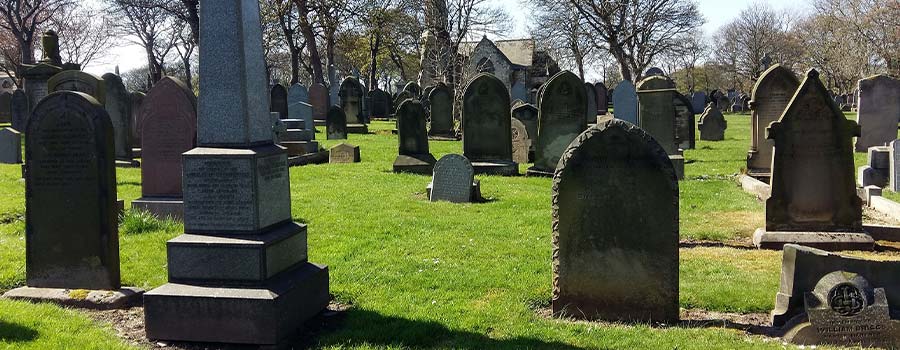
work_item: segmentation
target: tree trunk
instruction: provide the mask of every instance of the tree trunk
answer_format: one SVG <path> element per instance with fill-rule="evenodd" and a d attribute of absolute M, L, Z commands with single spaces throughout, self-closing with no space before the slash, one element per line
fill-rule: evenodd
<path fill-rule="evenodd" d="M 325 80 L 323 74 L 322 61 L 317 48 L 315 35 L 308 19 L 309 11 L 307 4 L 307 0 L 294 0 L 298 8 L 299 20 L 298 24 L 304 37 L 305 38 L 309 55 L 310 66 L 312 67 L 313 83 L 320 83 L 324 84 Z"/>
<path fill-rule="evenodd" d="M 368 87 L 370 91 L 374 90 L 377 86 L 377 76 L 376 74 L 378 65 L 377 58 L 378 54 L 380 50 L 381 42 L 381 38 L 380 31 L 376 30 L 376 34 L 373 34 L 374 38 L 374 42 L 371 47 L 369 78 Z"/>

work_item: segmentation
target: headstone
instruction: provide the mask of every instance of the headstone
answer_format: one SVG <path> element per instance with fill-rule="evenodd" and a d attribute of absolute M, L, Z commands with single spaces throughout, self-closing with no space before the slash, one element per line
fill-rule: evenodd
<path fill-rule="evenodd" d="M 360 150 L 359 146 L 356 146 L 344 143 L 341 143 L 329 149 L 329 163 L 357 163 L 361 161 Z"/>
<path fill-rule="evenodd" d="M 675 155 L 678 151 L 675 138 L 675 127 L 676 111 L 674 103 L 675 95 L 674 83 L 663 75 L 652 75 L 638 83 L 639 111 L 639 126 L 654 138 L 666 151 L 670 155 Z"/>
<path fill-rule="evenodd" d="M 329 110 L 326 122 L 326 134 L 328 140 L 342 140 L 347 139 L 347 129 L 346 116 L 343 110 L 338 106 L 332 106 Z"/>
<path fill-rule="evenodd" d="M 705 92 L 701 91 L 697 91 L 692 94 L 691 97 L 692 106 L 695 112 L 700 111 L 704 111 L 707 106 L 707 97 Z"/>
<path fill-rule="evenodd" d="M 49 94 L 48 84 L 48 80 L 63 70 L 61 60 L 59 53 L 59 39 L 57 34 L 53 30 L 48 30 L 41 35 L 41 42 L 43 57 L 36 65 L 22 65 L 23 71 L 21 77 L 25 80 L 24 89 L 27 95 L 28 103 L 29 108 L 33 107 L 37 105 L 41 100 Z M 29 109 L 28 113 L 32 111 Z"/>
<path fill-rule="evenodd" d="M 131 111 L 132 103 L 130 99 L 130 95 L 120 77 L 111 73 L 107 73 L 102 78 L 105 84 L 105 108 L 110 117 L 114 128 L 115 148 L 116 159 L 128 163 L 133 163 L 133 153 L 131 137 Z"/>
<path fill-rule="evenodd" d="M 0 130 L 0 163 L 5 164 L 22 164 L 22 145 L 21 147 L 22 138 L 21 133 L 12 128 L 4 128 Z"/>
<path fill-rule="evenodd" d="M 520 100 L 524 102 L 529 102 L 530 98 L 529 97 L 529 91 L 526 85 L 521 81 L 517 81 L 512 86 L 510 90 L 511 100 Z"/>
<path fill-rule="evenodd" d="M 776 334 L 784 337 L 786 341 L 800 345 L 830 345 L 852 347 L 896 348 L 900 343 L 900 338 L 897 334 L 898 320 L 891 318 L 891 307 L 900 303 L 900 294 L 897 289 L 900 266 L 897 261 L 879 261 L 839 255 L 812 248 L 790 244 L 784 247 L 780 289 L 776 297 L 776 305 L 772 315 L 772 323 L 776 330 Z"/>
<path fill-rule="evenodd" d="M 679 318 L 679 224 L 679 191 L 675 172 L 664 149 L 651 137 L 638 127 L 620 120 L 610 119 L 590 128 L 569 145 L 555 173 L 552 191 L 553 293 L 551 302 L 553 314 L 560 316 L 617 321 L 646 322 L 677 322 Z"/>
<path fill-rule="evenodd" d="M 772 154 L 772 144 L 766 139 L 766 128 L 773 122 L 779 119 L 799 86 L 799 82 L 792 72 L 786 68 L 779 65 L 774 65 L 762 74 L 753 89 L 750 105 L 751 111 L 751 143 L 747 161 L 747 171 L 749 175 L 768 178 L 771 172 Z"/>
<path fill-rule="evenodd" d="M 12 92 L 0 91 L 0 123 L 11 123 L 11 108 Z"/>
<path fill-rule="evenodd" d="M 453 115 L 453 96 L 451 90 L 444 83 L 439 83 L 431 92 L 428 99 L 430 106 L 431 119 L 429 135 L 436 137 L 442 137 L 455 138 L 456 136 Z"/>
<path fill-rule="evenodd" d="M 422 94 L 422 90 L 420 86 L 416 83 L 414 82 L 409 82 L 404 86 L 403 90 L 408 92 L 411 93 L 411 94 L 413 98 L 417 98 L 421 96 Z"/>
<path fill-rule="evenodd" d="M 132 142 L 132 148 L 141 148 L 140 114 L 146 94 L 142 92 L 130 92 L 131 108 L 131 120 L 130 124 L 131 128 L 131 133 L 130 138 Z M 135 156 L 139 157 L 141 156 L 136 154 Z"/>
<path fill-rule="evenodd" d="M 594 88 L 593 84 L 585 83 L 584 85 L 586 97 L 586 119 L 590 124 L 595 122 L 598 114 L 598 107 L 596 97 L 596 91 Z"/>
<path fill-rule="evenodd" d="M 532 142 L 525 125 L 519 120 L 515 118 L 511 119 L 512 134 L 513 161 L 520 164 L 525 164 L 530 162 L 529 155 Z"/>
<path fill-rule="evenodd" d="M 509 176 L 518 174 L 518 164 L 512 161 L 512 152 L 510 104 L 508 90 L 502 82 L 492 74 L 486 73 L 480 73 L 466 87 L 463 99 L 462 126 L 464 156 L 471 161 L 476 174 L 489 174 Z"/>
<path fill-rule="evenodd" d="M 144 295 L 146 338 L 163 341 L 252 344 L 267 347 L 285 343 L 307 321 L 326 308 L 330 299 L 328 267 L 307 261 L 307 226 L 292 221 L 290 179 L 285 149 L 274 144 L 273 116 L 269 111 L 269 99 L 258 1 L 252 0 L 205 1 L 200 8 L 200 72 L 198 123 L 198 147 L 183 154 L 184 234 L 167 242 L 168 283 Z"/>
<path fill-rule="evenodd" d="M 679 92 L 675 91 L 674 94 L 675 99 L 673 101 L 676 110 L 675 127 L 676 132 L 675 136 L 677 147 L 683 150 L 695 149 L 696 137 L 696 125 L 695 112 L 692 106 L 692 102 Z"/>
<path fill-rule="evenodd" d="M 14 129 L 21 132 L 25 132 L 25 126 L 30 112 L 30 108 L 27 95 L 23 90 L 18 89 L 13 92 L 11 103 L 11 113 L 12 117 L 11 124 Z"/>
<path fill-rule="evenodd" d="M 535 145 L 535 159 L 534 166 L 528 169 L 528 175 L 545 176 L 551 176 L 564 152 L 572 141 L 587 128 L 587 99 L 586 89 L 578 76 L 568 71 L 562 71 L 551 78 L 545 85 L 543 94 L 538 106 L 539 114 L 538 130 Z"/>
<path fill-rule="evenodd" d="M 303 120 L 303 130 L 315 130 L 314 119 L 312 113 L 312 106 L 308 103 L 309 99 L 309 93 L 305 86 L 299 84 L 295 84 L 288 90 L 288 108 L 287 119 L 299 120 Z M 315 134 L 313 131 L 312 135 L 312 139 L 315 139 Z"/>
<path fill-rule="evenodd" d="M 889 169 L 889 188 L 894 192 L 900 192 L 900 143 L 897 140 L 890 142 L 889 147 L 890 162 Z"/>
<path fill-rule="evenodd" d="M 614 89 L 612 98 L 614 111 L 613 112 L 616 118 L 627 121 L 638 126 L 638 100 L 635 87 L 630 81 L 625 80 L 619 83 Z"/>
<path fill-rule="evenodd" d="M 280 84 L 275 84 L 270 91 L 270 111 L 272 112 L 279 113 L 279 117 L 282 119 L 288 119 L 288 92 L 286 88 Z"/>
<path fill-rule="evenodd" d="M 665 74 L 663 70 L 657 67 L 650 67 L 645 73 L 645 77 L 660 76 L 665 76 Z"/>
<path fill-rule="evenodd" d="M 36 107 L 27 124 L 26 157 L 26 283 L 27 287 L 102 290 L 115 290 L 120 288 L 119 245 L 117 226 L 115 160 L 112 123 L 102 105 L 93 97 L 77 92 L 61 92 L 47 97 Z"/>
<path fill-rule="evenodd" d="M 58 91 L 75 91 L 85 93 L 97 99 L 100 103 L 105 105 L 106 95 L 104 80 L 98 77 L 88 73 L 80 71 L 71 70 L 61 72 L 51 77 L 47 83 L 48 90 L 49 94 Z M 37 104 L 40 100 L 31 103 Z"/>
<path fill-rule="evenodd" d="M 312 112 L 314 120 L 319 121 L 325 121 L 328 112 L 330 108 L 328 90 L 322 83 L 315 83 L 310 86 L 309 91 L 309 102 L 312 107 Z"/>
<path fill-rule="evenodd" d="M 161 218 L 170 217 L 178 219 L 183 218 L 182 165 L 182 154 L 196 147 L 197 123 L 197 102 L 193 92 L 182 81 L 172 77 L 164 77 L 154 85 L 145 99 L 145 104 L 138 113 L 142 126 L 142 162 L 141 171 L 142 197 L 132 202 L 132 207 L 142 209 Z"/>
<path fill-rule="evenodd" d="M 474 179 L 474 169 L 472 165 L 466 157 L 454 154 L 448 154 L 437 161 L 434 167 L 433 178 L 429 187 L 431 188 L 429 198 L 431 202 L 440 201 L 446 201 L 454 203 L 466 203 L 472 201 L 472 190 Z"/>
<path fill-rule="evenodd" d="M 859 81 L 858 122 L 861 128 L 861 135 L 856 141 L 856 152 L 863 152 L 873 146 L 883 146 L 897 138 L 897 125 L 900 120 L 900 79 L 896 79 L 886 75 L 877 75 Z"/>
<path fill-rule="evenodd" d="M 608 113 L 609 99 L 609 92 L 606 86 L 602 83 L 599 82 L 594 85 L 596 93 L 596 98 L 598 110 L 598 115 L 605 115 Z"/>
<path fill-rule="evenodd" d="M 407 100 L 403 102 L 398 110 L 397 117 L 399 148 L 399 153 L 393 164 L 393 171 L 397 173 L 402 173 L 431 174 L 436 160 L 430 152 L 428 143 L 427 124 L 424 107 L 419 101 L 413 100 Z"/>
<path fill-rule="evenodd" d="M 525 125 L 529 139 L 530 147 L 530 151 L 529 162 L 533 161 L 534 145 L 534 141 L 538 133 L 538 119 L 539 111 L 535 106 L 528 104 L 524 104 L 515 106 L 511 112 L 514 119 L 517 119 Z"/>
<path fill-rule="evenodd" d="M 867 163 L 858 170 L 857 184 L 863 188 L 870 186 L 876 186 L 880 188 L 886 187 L 889 183 L 890 175 L 890 146 L 875 146 L 869 148 L 868 152 Z"/>
<path fill-rule="evenodd" d="M 356 78 L 352 77 L 348 77 L 343 80 L 340 89 L 340 104 L 345 113 L 347 120 L 347 124 L 363 124 L 362 108 L 364 91 L 362 86 Z"/>
<path fill-rule="evenodd" d="M 720 141 L 724 140 L 725 131 L 727 128 L 727 122 L 719 110 L 714 105 L 710 103 L 706 108 L 700 118 L 699 128 L 700 132 L 700 139 L 706 141 Z"/>
<path fill-rule="evenodd" d="M 853 137 L 859 135 L 859 128 L 855 122 L 847 120 L 830 97 L 815 70 L 810 70 L 780 119 L 770 125 L 766 132 L 769 139 L 775 141 L 771 182 L 771 195 L 766 202 L 766 227 L 755 232 L 753 240 L 756 246 L 766 249 L 781 249 L 785 243 L 794 243 L 825 249 L 872 249 L 874 241 L 870 235 L 863 233 L 861 200 L 857 194 L 854 178 Z"/>
<path fill-rule="evenodd" d="M 386 118 L 390 116 L 393 112 L 391 106 L 391 99 L 390 95 L 386 92 L 380 89 L 369 91 L 369 98 L 371 106 L 371 114 L 373 118 Z"/>

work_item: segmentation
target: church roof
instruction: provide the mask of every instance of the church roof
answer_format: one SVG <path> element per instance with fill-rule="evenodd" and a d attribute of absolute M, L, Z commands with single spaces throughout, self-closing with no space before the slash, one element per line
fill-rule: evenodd
<path fill-rule="evenodd" d="M 501 40 L 491 41 L 511 63 L 517 65 L 525 67 L 529 67 L 533 65 L 533 60 L 535 49 L 535 43 L 534 39 L 517 39 L 513 40 Z M 464 42 L 460 44 L 459 52 L 465 56 L 470 56 L 481 41 L 474 42 Z"/>

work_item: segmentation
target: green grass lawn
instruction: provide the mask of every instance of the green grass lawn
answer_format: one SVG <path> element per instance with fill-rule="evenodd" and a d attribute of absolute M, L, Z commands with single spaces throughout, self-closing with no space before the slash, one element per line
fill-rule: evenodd
<path fill-rule="evenodd" d="M 306 166 L 291 169 L 292 210 L 295 220 L 309 224 L 309 260 L 330 266 L 331 291 L 336 301 L 351 306 L 338 326 L 319 332 L 312 346 L 334 349 L 407 348 L 449 348 L 640 349 L 783 348 L 782 343 L 718 326 L 703 327 L 627 325 L 560 320 L 543 317 L 551 295 L 550 178 L 481 177 L 483 195 L 492 200 L 482 204 L 430 203 L 424 197 L 428 176 L 392 174 L 391 166 L 397 152 L 396 136 L 390 134 L 393 123 L 377 122 L 372 125 L 373 135 L 351 135 L 347 142 L 361 146 L 362 163 Z M 749 115 L 730 115 L 725 142 L 698 141 L 696 150 L 687 151 L 686 181 L 681 182 L 681 237 L 685 240 L 706 240 L 745 244 L 754 230 L 764 224 L 764 205 L 737 187 L 733 176 L 741 172 L 749 145 Z M 771 310 L 779 282 L 781 253 L 722 247 L 681 248 L 680 300 L 682 308 L 735 313 L 759 313 Z M 132 346 L 119 341 L 109 324 L 93 321 L 81 312 L 45 305 L 0 301 L 0 348 L 42 349 L 64 347 L 107 349 Z M 150 289 L 166 282 L 165 242 L 183 231 L 180 223 L 155 221 L 130 212 L 119 229 L 123 284 Z M 18 166 L 3 165 L 0 174 L 0 291 L 24 285 L 24 187 Z M 140 170 L 118 169 L 118 196 L 128 202 L 140 197 Z M 432 142 L 431 150 L 437 158 L 449 153 L 461 153 L 461 142 Z M 338 142 L 321 141 L 326 148 Z"/>

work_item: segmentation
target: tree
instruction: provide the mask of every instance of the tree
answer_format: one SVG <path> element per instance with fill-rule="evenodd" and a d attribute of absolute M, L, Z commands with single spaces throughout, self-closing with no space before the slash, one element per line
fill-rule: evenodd
<path fill-rule="evenodd" d="M 843 41 L 856 40 L 865 43 L 866 50 L 875 53 L 878 63 L 883 66 L 885 70 L 900 77 L 900 28 L 900 2 L 892 0 L 815 0 L 814 5 L 818 16 L 828 19 L 832 26 L 841 26 L 845 34 L 856 33 L 852 37 Z"/>
<path fill-rule="evenodd" d="M 47 26 L 55 30 L 59 38 L 60 52 L 64 62 L 75 63 L 83 67 L 87 66 L 110 49 L 116 45 L 113 33 L 113 25 L 109 19 L 96 15 L 98 9 L 85 4 L 63 8 L 57 16 L 53 16 L 49 21 Z"/>
<path fill-rule="evenodd" d="M 17 53 L 19 57 L 6 57 L 3 64 L 5 72 L 18 72 L 20 64 L 34 64 L 35 41 L 36 37 L 40 32 L 44 24 L 60 11 L 73 4 L 73 0 L 0 0 L 0 28 L 4 32 L 3 37 L 11 37 L 15 42 L 18 49 L 7 48 L 3 49 L 4 56 Z M 10 74 L 17 76 L 19 74 Z"/>
<path fill-rule="evenodd" d="M 570 2 L 561 0 L 534 0 L 532 4 L 534 8 L 535 18 L 531 32 L 532 36 L 540 46 L 551 52 L 558 62 L 563 65 L 575 66 L 583 81 L 585 77 L 585 62 L 594 52 L 594 47 L 581 15 Z"/>
<path fill-rule="evenodd" d="M 778 13 L 766 5 L 758 3 L 751 5 L 745 9 L 731 22 L 722 27 L 715 36 L 715 42 L 724 44 L 716 50 L 719 63 L 729 67 L 735 79 L 736 85 L 743 85 L 746 89 L 768 67 L 763 63 L 766 58 L 788 67 L 794 66 L 797 59 L 801 54 L 801 49 L 792 36 L 792 19 L 785 13 Z"/>
<path fill-rule="evenodd" d="M 687 33 L 703 24 L 703 20 L 694 1 L 676 0 L 623 0 L 619 1 L 599 0 L 567 0 L 583 17 L 585 23 L 592 31 L 595 46 L 608 52 L 618 63 L 623 79 L 635 81 L 654 59 L 672 48 L 674 39 L 680 35 Z"/>
<path fill-rule="evenodd" d="M 107 0 L 110 5 L 109 14 L 121 18 L 116 24 L 117 29 L 123 34 L 128 37 L 130 41 L 143 47 L 148 61 L 150 77 L 153 82 L 159 81 L 166 73 L 165 65 L 166 59 L 178 42 L 179 34 L 182 30 L 184 23 L 176 21 L 169 12 L 160 7 L 155 6 L 155 0 Z"/>

